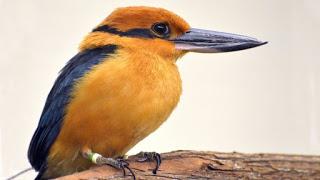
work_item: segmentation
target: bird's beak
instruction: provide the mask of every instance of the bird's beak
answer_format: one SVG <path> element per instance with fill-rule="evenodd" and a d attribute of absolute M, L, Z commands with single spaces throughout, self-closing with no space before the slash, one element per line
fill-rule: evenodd
<path fill-rule="evenodd" d="M 227 52 L 234 51 L 242 50 L 259 46 L 266 44 L 267 42 L 260 41 L 254 38 L 249 37 L 245 36 L 227 33 L 192 28 L 184 34 L 172 40 L 175 44 L 176 49 L 181 50 L 194 52 L 207 53 Z"/>

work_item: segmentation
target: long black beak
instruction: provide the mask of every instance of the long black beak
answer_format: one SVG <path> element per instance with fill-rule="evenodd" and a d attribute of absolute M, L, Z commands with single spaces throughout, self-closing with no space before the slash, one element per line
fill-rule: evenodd
<path fill-rule="evenodd" d="M 251 48 L 263 45 L 267 43 L 267 42 L 260 41 L 254 38 L 249 37 L 245 36 L 227 33 L 192 28 L 184 34 L 172 40 L 175 43 L 176 49 L 195 52 L 205 53 L 209 53 L 226 52 L 242 50 Z"/>

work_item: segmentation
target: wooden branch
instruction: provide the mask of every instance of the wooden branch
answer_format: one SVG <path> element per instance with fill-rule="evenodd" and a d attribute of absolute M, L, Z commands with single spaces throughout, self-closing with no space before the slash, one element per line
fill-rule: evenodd
<path fill-rule="evenodd" d="M 219 179 L 223 180 L 234 179 L 316 179 L 320 179 L 320 156 L 285 155 L 281 154 L 245 154 L 236 152 L 232 153 L 206 152 L 188 151 L 176 151 L 162 154 L 162 163 L 157 175 L 153 175 L 151 171 L 155 166 L 155 162 L 147 162 L 141 163 L 134 161 L 138 158 L 135 156 L 130 156 L 128 160 L 132 169 L 133 169 L 137 179 L 146 179 L 150 180 L 157 179 Z M 108 166 L 102 166 L 100 167 L 94 167 L 89 170 L 59 178 L 59 180 L 80 179 L 132 179 L 129 172 L 126 173 L 129 175 L 124 178 L 121 171 Z"/>

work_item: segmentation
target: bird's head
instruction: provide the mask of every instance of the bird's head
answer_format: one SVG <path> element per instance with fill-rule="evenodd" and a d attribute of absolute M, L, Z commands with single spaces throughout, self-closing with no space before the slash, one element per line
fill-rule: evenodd
<path fill-rule="evenodd" d="M 227 33 L 191 28 L 187 22 L 177 15 L 165 9 L 151 7 L 138 6 L 134 7 L 129 7 L 119 8 L 114 11 L 95 28 L 84 40 L 80 46 L 80 50 L 90 49 L 111 44 L 117 45 L 130 51 L 156 54 L 163 57 L 168 58 L 174 61 L 187 52 L 213 53 L 235 51 L 256 47 L 266 43 L 250 37 Z"/>

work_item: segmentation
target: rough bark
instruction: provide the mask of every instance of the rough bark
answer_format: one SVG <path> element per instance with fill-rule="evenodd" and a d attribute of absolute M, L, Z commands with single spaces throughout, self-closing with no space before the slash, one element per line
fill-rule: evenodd
<path fill-rule="evenodd" d="M 289 155 L 277 154 L 246 154 L 234 152 L 232 153 L 208 152 L 186 151 L 175 151 L 168 153 L 162 153 L 162 163 L 157 175 L 153 175 L 151 171 L 155 166 L 155 162 L 143 162 L 145 163 L 136 162 L 136 156 L 130 156 L 128 161 L 135 174 L 138 179 L 146 179 L 150 180 L 157 179 L 216 179 L 220 180 L 237 179 L 320 179 L 320 156 Z M 72 175 L 59 178 L 59 180 L 72 179 L 133 179 L 129 172 L 127 172 L 127 176 L 123 177 L 122 171 L 108 166 L 102 166 L 100 167 L 94 167 L 89 170 L 78 173 Z"/>

